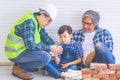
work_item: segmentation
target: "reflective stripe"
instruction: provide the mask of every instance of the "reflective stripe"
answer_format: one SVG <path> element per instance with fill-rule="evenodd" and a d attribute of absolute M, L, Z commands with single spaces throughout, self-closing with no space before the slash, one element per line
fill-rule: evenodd
<path fill-rule="evenodd" d="M 21 17 L 15 24 L 12 28 L 8 36 L 7 37 L 6 43 L 5 46 L 5 51 L 6 49 L 5 53 L 7 57 L 11 59 L 11 58 L 15 58 L 19 56 L 23 51 L 27 49 L 27 48 L 24 44 L 24 43 L 23 39 L 15 34 L 15 29 L 16 25 L 20 25 L 25 21 L 29 19 L 32 19 L 33 20 L 35 24 L 35 29 L 36 27 L 34 35 L 35 41 L 33 42 L 37 43 L 35 44 L 40 43 L 41 39 L 40 41 L 40 34 L 39 33 L 40 29 L 39 31 L 37 26 L 39 26 L 37 21 L 34 16 L 32 12 L 30 12 L 26 14 Z M 40 26 L 39 28 L 41 29 Z"/>
<path fill-rule="evenodd" d="M 8 33 L 7 39 L 9 39 L 10 40 L 21 44 L 24 45 L 24 43 L 22 39 L 20 39 L 13 37 L 9 34 Z"/>
<path fill-rule="evenodd" d="M 5 51 L 12 52 L 16 52 L 17 50 L 11 48 L 5 47 Z"/>

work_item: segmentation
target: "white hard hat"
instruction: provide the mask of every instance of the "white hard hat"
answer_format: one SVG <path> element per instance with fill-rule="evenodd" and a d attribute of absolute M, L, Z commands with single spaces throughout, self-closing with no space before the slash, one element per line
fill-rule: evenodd
<path fill-rule="evenodd" d="M 46 3 L 43 7 L 39 8 L 41 9 L 40 13 L 42 13 L 42 12 L 47 15 L 53 20 L 51 21 L 54 21 L 57 15 L 57 10 L 56 6 L 51 3 Z M 48 13 L 46 13 L 42 10 L 44 10 Z"/>

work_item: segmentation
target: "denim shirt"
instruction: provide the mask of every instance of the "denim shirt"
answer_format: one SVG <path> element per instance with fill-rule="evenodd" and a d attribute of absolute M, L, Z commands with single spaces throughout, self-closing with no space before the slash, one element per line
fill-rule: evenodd
<path fill-rule="evenodd" d="M 62 44 L 63 52 L 60 56 L 59 54 L 60 62 L 60 63 L 64 64 L 75 60 L 78 58 L 82 58 L 83 56 L 83 51 L 81 45 L 74 40 L 71 40 L 70 44 L 66 45 L 67 44 Z"/>
<path fill-rule="evenodd" d="M 96 33 L 93 39 L 93 44 L 95 45 L 97 43 L 105 43 L 105 44 L 110 52 L 112 53 L 113 51 L 113 40 L 111 35 L 108 30 L 100 28 L 96 28 L 95 32 L 96 30 Z M 82 29 L 75 31 L 73 34 L 73 39 L 80 43 L 82 46 L 83 41 L 84 43 L 85 37 L 85 31 L 84 33 L 83 29 Z"/>

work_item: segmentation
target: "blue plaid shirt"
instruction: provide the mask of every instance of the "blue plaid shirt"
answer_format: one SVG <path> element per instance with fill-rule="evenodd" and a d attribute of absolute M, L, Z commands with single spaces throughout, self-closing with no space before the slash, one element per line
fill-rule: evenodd
<path fill-rule="evenodd" d="M 83 56 L 83 50 L 81 46 L 81 44 L 80 44 L 74 40 L 70 40 L 72 41 L 67 45 L 65 44 L 61 44 L 61 45 L 63 49 L 63 50 L 62 54 L 59 54 L 60 62 L 61 63 L 67 63 L 75 60 L 79 58 L 82 58 Z"/>
<path fill-rule="evenodd" d="M 49 51 L 50 49 L 50 45 L 54 44 L 54 42 L 50 36 L 49 38 L 49 36 L 46 32 L 44 28 L 41 28 L 40 33 L 39 31 L 41 42 L 37 44 L 33 42 L 35 42 L 34 36 L 35 30 L 35 24 L 33 20 L 31 19 L 30 19 L 25 21 L 21 24 L 16 26 L 15 29 L 15 33 L 16 35 L 21 37 L 22 38 L 23 38 L 24 43 L 27 49 L 30 50 L 44 50 Z M 36 16 L 37 15 L 33 14 L 36 19 L 37 20 Z M 38 28 L 40 27 L 39 25 Z"/>
<path fill-rule="evenodd" d="M 108 30 L 100 28 L 97 28 L 96 31 L 96 33 L 93 39 L 94 46 L 96 43 L 101 43 L 101 42 L 106 44 L 108 49 L 109 49 L 110 52 L 113 52 L 113 40 L 111 35 Z M 73 34 L 73 39 L 74 39 L 82 45 L 83 41 L 84 43 L 85 35 L 85 31 L 84 33 L 83 29 L 82 29 L 75 31 Z"/>

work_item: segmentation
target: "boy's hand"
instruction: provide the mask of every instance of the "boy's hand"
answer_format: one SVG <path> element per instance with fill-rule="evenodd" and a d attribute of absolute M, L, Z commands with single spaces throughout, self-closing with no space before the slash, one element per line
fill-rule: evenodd
<path fill-rule="evenodd" d="M 63 49 L 61 46 L 53 45 L 51 46 L 50 47 L 51 52 L 55 53 L 53 54 L 58 54 L 62 53 Z"/>
<path fill-rule="evenodd" d="M 65 64 L 61 64 L 62 67 L 60 68 L 66 68 L 70 65 L 67 63 Z"/>

